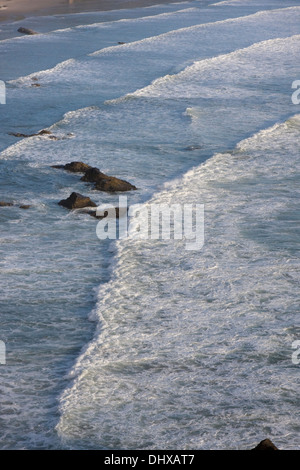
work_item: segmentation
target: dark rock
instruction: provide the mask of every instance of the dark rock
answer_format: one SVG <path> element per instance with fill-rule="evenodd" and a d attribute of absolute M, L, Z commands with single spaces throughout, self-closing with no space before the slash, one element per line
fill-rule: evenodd
<path fill-rule="evenodd" d="M 65 169 L 65 165 L 60 165 L 62 164 L 58 165 L 52 165 L 51 168 L 60 169 Z"/>
<path fill-rule="evenodd" d="M 33 35 L 38 34 L 38 33 L 30 29 L 22 27 L 21 26 L 18 30 L 18 32 L 23 33 L 21 34 Z"/>
<path fill-rule="evenodd" d="M 51 135 L 52 133 L 51 131 L 44 129 L 40 131 L 35 135 Z"/>
<path fill-rule="evenodd" d="M 15 137 L 28 137 L 33 136 L 33 134 L 29 135 L 28 134 L 16 133 L 9 133 L 9 135 L 11 135 Z"/>
<path fill-rule="evenodd" d="M 47 135 L 52 136 L 49 138 L 55 138 L 55 136 L 50 135 L 52 134 L 51 131 L 49 131 L 44 129 L 36 133 L 32 134 L 14 133 L 10 133 L 8 134 L 17 137 L 26 138 L 36 136 L 40 136 Z"/>
<path fill-rule="evenodd" d="M 69 163 L 68 163 L 64 165 L 54 165 L 52 166 L 53 168 L 62 169 L 72 172 L 79 173 L 84 173 L 92 167 L 82 162 L 75 162 L 77 161 Z"/>
<path fill-rule="evenodd" d="M 31 87 L 38 87 L 42 86 L 38 83 L 35 83 L 31 84 Z"/>
<path fill-rule="evenodd" d="M 14 205 L 14 204 L 10 202 L 0 201 L 0 207 L 10 207 Z M 24 209 L 28 209 L 32 206 L 30 205 L 19 205 L 19 208 Z"/>
<path fill-rule="evenodd" d="M 62 138 L 59 138 L 53 135 L 49 135 L 49 137 L 48 135 L 49 139 L 57 141 L 58 140 L 62 140 Z"/>
<path fill-rule="evenodd" d="M 80 173 L 85 173 L 81 179 L 83 181 L 93 183 L 95 184 L 95 189 L 108 192 L 128 191 L 138 189 L 133 185 L 126 181 L 107 175 L 103 173 L 97 168 L 86 164 L 82 162 L 73 162 L 63 165 L 53 165 L 52 168 L 63 169 L 71 172 Z"/>
<path fill-rule="evenodd" d="M 8 207 L 13 206 L 13 203 L 10 202 L 0 201 L 0 207 Z"/>
<path fill-rule="evenodd" d="M 264 439 L 266 440 L 263 440 L 254 448 L 251 450 L 266 450 L 268 451 L 279 450 L 272 442 L 272 441 L 268 439 Z"/>
<path fill-rule="evenodd" d="M 95 189 L 108 192 L 128 191 L 137 189 L 135 186 L 128 182 L 115 177 L 109 176 L 103 173 L 97 168 L 91 168 L 86 171 L 84 175 L 81 179 L 82 181 L 95 183 Z"/>
<path fill-rule="evenodd" d="M 97 207 L 97 205 L 88 197 L 87 197 L 75 192 L 73 192 L 67 199 L 63 200 L 61 200 L 58 204 L 65 207 L 69 209 L 74 209 L 88 207 Z"/>
<path fill-rule="evenodd" d="M 137 189 L 135 186 L 126 181 L 113 177 L 108 177 L 104 178 L 95 184 L 95 189 L 97 190 L 109 192 L 119 192 L 135 190 Z"/>
<path fill-rule="evenodd" d="M 119 45 L 123 45 L 127 43 L 120 41 L 118 43 Z"/>

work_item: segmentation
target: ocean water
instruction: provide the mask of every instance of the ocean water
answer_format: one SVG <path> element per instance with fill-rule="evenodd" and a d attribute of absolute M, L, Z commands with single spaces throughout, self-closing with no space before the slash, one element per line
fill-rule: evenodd
<path fill-rule="evenodd" d="M 0 161 L 1 201 L 14 202 L 14 206 L 0 208 L 1 339 L 6 344 L 6 364 L 0 365 L 1 449 L 248 449 L 269 436 L 279 448 L 299 449 L 299 365 L 292 363 L 293 341 L 300 339 L 299 309 L 299 157 L 300 107 L 292 102 L 292 83 L 299 78 L 300 24 L 300 2 L 296 0 L 232 0 L 223 2 L 191 1 L 136 9 L 28 19 L 21 24 L 43 32 L 37 36 L 19 36 L 19 22 L 0 25 L 0 79 L 6 83 L 6 105 L 0 105 Z M 199 250 L 186 250 L 186 240 L 142 240 L 132 236 L 119 240 L 99 240 L 96 233 L 97 221 L 86 213 L 68 211 L 56 203 L 74 191 L 87 195 L 98 204 L 118 204 L 119 195 L 95 191 L 77 176 L 50 167 L 79 159 L 136 185 L 138 190 L 126 194 L 129 205 L 141 204 L 146 211 L 150 204 L 204 204 L 204 246 Z M 47 127 L 58 139 L 42 136 L 20 139 L 9 134 L 13 132 L 31 134 Z M 24 204 L 32 206 L 27 210 L 18 207 Z"/>

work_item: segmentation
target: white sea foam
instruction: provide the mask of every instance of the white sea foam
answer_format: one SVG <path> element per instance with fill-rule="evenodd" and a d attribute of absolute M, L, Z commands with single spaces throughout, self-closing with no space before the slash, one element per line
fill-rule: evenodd
<path fill-rule="evenodd" d="M 299 32 L 299 7 L 294 7 L 256 14 L 240 18 L 197 27 L 193 27 L 125 45 L 103 50 L 101 54 L 77 59 L 69 59 L 51 69 L 34 74 L 40 87 L 33 87 L 32 75 L 7 82 L 7 95 L 8 105 L 5 109 L 5 119 L 2 126 L 2 148 L 13 141 L 7 134 L 16 127 L 25 113 L 28 133 L 41 127 L 41 122 L 45 128 L 59 119 L 68 110 L 99 104 L 105 100 L 114 99 L 144 87 L 154 80 L 167 74 L 174 74 L 193 62 L 229 53 L 258 42 L 273 38 L 290 36 Z M 203 44 L 203 47 L 195 49 L 195 44 Z M 25 111 L 30 108 L 30 115 Z M 248 93 L 253 92 L 249 86 Z M 205 92 L 205 83 L 202 88 Z M 209 44 L 206 37 L 210 38 Z M 13 103 L 18 102 L 18 107 Z M 219 94 L 223 92 L 221 87 Z"/>
<path fill-rule="evenodd" d="M 178 74 L 174 75 L 167 75 L 156 80 L 149 86 L 135 92 L 130 96 L 147 97 L 160 97 L 187 98 L 191 97 L 204 98 L 237 98 L 246 94 L 250 97 L 256 95 L 257 90 L 253 85 L 253 77 L 258 82 L 265 79 L 267 75 L 273 76 L 280 80 L 281 72 L 276 64 L 277 60 L 282 61 L 282 54 L 286 54 L 290 57 L 291 62 L 295 61 L 299 45 L 300 35 L 281 39 L 274 39 L 255 44 L 247 48 L 232 52 L 231 54 L 222 55 L 217 57 L 196 62 Z M 247 90 L 244 83 L 252 77 Z M 244 68 L 247 62 L 248 67 Z"/>

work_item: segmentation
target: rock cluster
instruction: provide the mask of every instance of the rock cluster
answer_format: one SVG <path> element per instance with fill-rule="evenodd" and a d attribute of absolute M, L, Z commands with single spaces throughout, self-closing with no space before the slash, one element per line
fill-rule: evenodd
<path fill-rule="evenodd" d="M 32 35 L 39 34 L 31 29 L 23 27 L 19 27 L 17 31 L 23 34 L 30 35 Z"/>
<path fill-rule="evenodd" d="M 107 192 L 121 192 L 133 190 L 137 189 L 135 186 L 128 182 L 118 178 L 111 176 L 109 176 L 103 173 L 97 168 L 91 168 L 86 171 L 84 175 L 81 179 L 82 181 L 94 183 L 94 189 Z"/>
<path fill-rule="evenodd" d="M 54 165 L 51 167 L 58 169 L 63 169 L 71 172 L 78 173 L 83 173 L 87 171 L 87 170 L 91 168 L 90 166 L 82 162 L 78 162 L 77 161 L 69 163 L 68 163 L 64 165 Z"/>
<path fill-rule="evenodd" d="M 102 191 L 111 192 L 128 191 L 137 189 L 135 186 L 128 182 L 115 177 L 109 176 L 103 173 L 99 169 L 79 161 L 74 161 L 63 165 L 53 165 L 53 168 L 65 170 L 74 173 L 83 173 L 81 180 L 87 182 L 94 184 L 94 189 Z M 97 204 L 88 197 L 73 191 L 69 197 L 58 202 L 59 205 L 71 210 L 89 208 L 96 208 Z M 29 137 L 37 135 L 44 135 L 51 136 L 51 131 L 43 130 L 36 134 L 23 134 L 19 133 L 11 134 L 17 137 Z M 103 218 L 108 216 L 108 212 L 104 212 L 104 215 L 98 215 L 96 209 L 92 209 L 85 212 L 96 218 Z M 9 201 L 0 201 L 0 207 L 8 207 L 17 205 Z M 31 206 L 27 204 L 18 205 L 20 209 L 29 209 Z M 118 207 L 115 207 L 115 215 L 118 219 L 120 212 Z"/>
<path fill-rule="evenodd" d="M 111 176 L 109 176 L 103 173 L 97 168 L 80 161 L 74 161 L 63 165 L 52 165 L 53 168 L 66 170 L 72 173 L 83 173 L 81 179 L 82 181 L 94 184 L 94 189 L 111 193 L 118 192 L 128 191 L 137 189 L 134 185 L 124 180 Z M 58 204 L 69 209 L 80 209 L 88 207 L 98 207 L 90 198 L 78 193 L 74 192 L 66 199 L 61 200 Z M 104 212 L 104 216 L 98 216 L 96 210 L 85 211 L 90 215 L 97 218 L 102 218 L 108 215 Z M 115 207 L 115 214 L 116 218 L 119 218 L 119 208 Z"/>
<path fill-rule="evenodd" d="M 20 138 L 27 138 L 35 136 L 48 136 L 49 138 L 57 140 L 57 137 L 53 135 L 52 136 L 52 132 L 44 129 L 37 133 L 29 134 L 20 133 L 16 133 L 10 132 L 9 135 Z"/>
<path fill-rule="evenodd" d="M 32 206 L 30 205 L 25 204 L 21 205 L 18 205 L 11 202 L 1 201 L 0 202 L 0 207 L 6 207 L 17 206 L 22 209 L 28 209 Z"/>
<path fill-rule="evenodd" d="M 67 199 L 61 200 L 58 204 L 65 207 L 69 209 L 75 209 L 89 207 L 97 207 L 97 205 L 88 197 L 84 196 L 79 193 L 73 192 Z"/>

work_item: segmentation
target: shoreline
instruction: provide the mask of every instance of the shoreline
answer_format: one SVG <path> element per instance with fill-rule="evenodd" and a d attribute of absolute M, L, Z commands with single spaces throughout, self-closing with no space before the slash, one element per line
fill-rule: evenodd
<path fill-rule="evenodd" d="M 81 13 L 97 11 L 108 11 L 126 9 L 130 9 L 174 2 L 174 0 L 0 0 L 0 22 L 12 22 L 19 21 L 26 18 L 40 16 L 48 16 Z"/>

